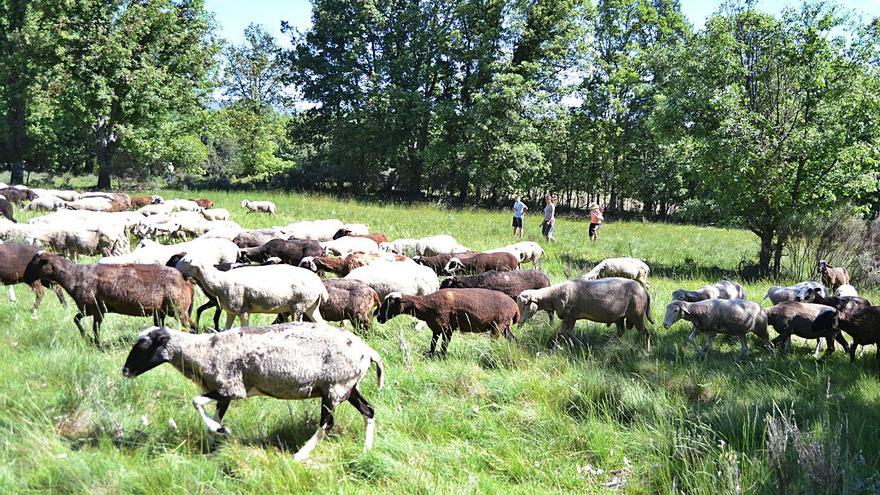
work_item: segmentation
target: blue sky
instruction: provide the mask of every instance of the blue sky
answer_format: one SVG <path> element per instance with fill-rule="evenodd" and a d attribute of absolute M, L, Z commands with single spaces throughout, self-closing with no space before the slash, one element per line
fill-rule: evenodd
<path fill-rule="evenodd" d="M 310 25 L 311 6 L 309 0 L 206 0 L 207 8 L 214 12 L 220 27 L 220 33 L 222 37 L 234 42 L 240 41 L 244 28 L 251 22 L 260 23 L 283 41 L 287 41 L 280 35 L 280 24 L 283 19 L 303 30 Z M 694 25 L 698 27 L 702 26 L 706 18 L 719 8 L 722 0 L 681 0 L 683 11 Z M 846 8 L 851 9 L 871 17 L 880 15 L 880 0 L 848 0 L 839 2 Z M 795 6 L 801 3 L 797 0 L 758 0 L 759 8 L 776 14 L 787 6 Z"/>

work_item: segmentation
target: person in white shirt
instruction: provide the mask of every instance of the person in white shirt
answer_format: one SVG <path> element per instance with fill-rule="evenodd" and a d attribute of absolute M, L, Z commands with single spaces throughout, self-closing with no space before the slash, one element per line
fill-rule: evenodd
<path fill-rule="evenodd" d="M 542 223 L 542 233 L 548 242 L 555 241 L 552 235 L 555 225 L 555 198 L 551 195 L 547 195 L 545 199 L 546 205 L 544 209 L 544 219 Z"/>
<path fill-rule="evenodd" d="M 512 224 L 514 237 L 523 237 L 523 220 L 525 212 L 528 208 L 521 200 L 519 196 L 516 196 L 514 205 L 513 206 L 513 222 Z"/>

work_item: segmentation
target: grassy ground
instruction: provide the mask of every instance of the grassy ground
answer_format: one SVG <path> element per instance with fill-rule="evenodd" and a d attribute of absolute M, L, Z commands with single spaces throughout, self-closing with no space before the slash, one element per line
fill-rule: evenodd
<path fill-rule="evenodd" d="M 880 491 L 880 441 L 878 437 L 880 387 L 872 350 L 852 365 L 842 351 L 823 361 L 813 360 L 809 344 L 798 341 L 793 351 L 774 356 L 752 339 L 750 357 L 737 363 L 738 342 L 720 338 L 708 360 L 700 359 L 686 340 L 689 325 L 653 326 L 653 347 L 646 353 L 635 330 L 615 341 L 612 328 L 581 321 L 575 330 L 591 344 L 588 348 L 555 348 L 550 344 L 559 320 L 551 325 L 543 314 L 516 330 L 519 340 L 513 345 L 481 335 L 454 335 L 446 359 L 424 358 L 430 335 L 416 332 L 406 317 L 375 327 L 366 340 L 383 355 L 390 378 L 386 389 L 377 393 L 372 371 L 362 389 L 378 412 L 375 450 L 362 454 L 363 424 L 355 409 L 340 405 L 332 437 L 317 448 L 308 464 L 294 463 L 292 453 L 313 433 L 319 413 L 319 402 L 285 402 L 261 397 L 234 403 L 225 419 L 233 433 L 231 439 L 211 442 L 190 402 L 198 390 L 168 365 L 131 381 L 119 372 L 134 337 L 148 320 L 111 315 L 103 327 L 104 352 L 81 340 L 67 311 L 47 295 L 37 321 L 29 318 L 30 290 L 19 286 L 19 304 L 0 299 L 0 493 L 44 492 L 123 493 L 334 492 L 393 493 L 751 493 L 867 493 Z M 544 267 L 555 282 L 576 276 L 602 258 L 628 254 L 648 260 L 652 267 L 653 318 L 660 323 L 671 290 L 695 287 L 731 274 L 742 259 L 751 259 L 757 251 L 755 236 L 743 231 L 668 225 L 611 222 L 602 229 L 600 242 L 588 244 L 583 219 L 561 219 Z M 247 227 L 281 225 L 295 220 L 332 217 L 369 224 L 372 230 L 401 238 L 448 232 L 478 251 L 510 242 L 508 213 L 374 205 L 307 196 L 270 195 L 280 208 L 278 218 L 243 214 L 238 206 L 243 194 L 199 193 L 234 211 L 234 219 Z M 539 222 L 534 215 L 526 217 L 527 238 L 539 241 Z M 769 283 L 745 285 L 751 299 L 760 301 Z"/>

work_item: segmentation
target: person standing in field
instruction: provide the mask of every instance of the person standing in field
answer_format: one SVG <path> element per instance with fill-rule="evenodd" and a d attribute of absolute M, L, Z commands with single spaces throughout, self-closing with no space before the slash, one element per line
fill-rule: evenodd
<path fill-rule="evenodd" d="M 603 214 L 603 210 L 597 204 L 593 203 L 589 205 L 590 217 L 590 224 L 588 233 L 590 241 L 594 241 L 598 239 L 598 231 L 604 219 Z"/>
<path fill-rule="evenodd" d="M 545 198 L 544 219 L 542 223 L 542 233 L 547 241 L 550 242 L 555 241 L 552 235 L 555 225 L 555 198 L 551 195 L 547 195 Z"/>
<path fill-rule="evenodd" d="M 521 202 L 520 196 L 515 196 L 515 202 L 513 206 L 513 220 L 512 224 L 514 237 L 523 238 L 523 217 L 528 208 L 523 202 Z"/>

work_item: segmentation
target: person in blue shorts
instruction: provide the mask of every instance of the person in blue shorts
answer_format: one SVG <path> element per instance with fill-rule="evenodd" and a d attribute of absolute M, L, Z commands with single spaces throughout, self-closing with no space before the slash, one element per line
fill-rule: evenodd
<path fill-rule="evenodd" d="M 514 205 L 513 206 L 513 220 L 512 224 L 514 237 L 523 238 L 523 217 L 528 208 L 521 200 L 519 196 L 516 196 Z"/>

